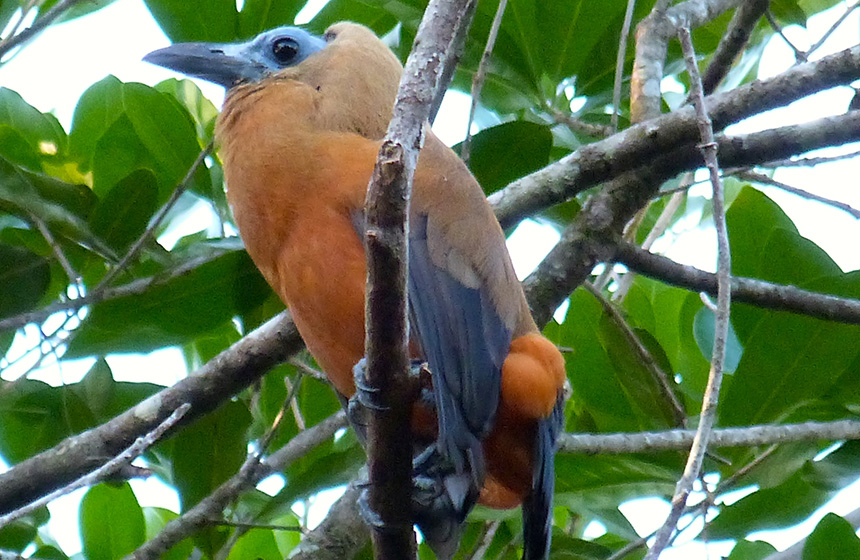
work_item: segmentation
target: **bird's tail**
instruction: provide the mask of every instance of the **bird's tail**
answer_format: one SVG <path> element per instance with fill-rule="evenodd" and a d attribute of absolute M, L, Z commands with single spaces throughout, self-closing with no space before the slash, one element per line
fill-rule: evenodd
<path fill-rule="evenodd" d="M 523 513 L 524 547 L 523 560 L 544 560 L 548 558 L 551 544 L 553 500 L 555 476 L 554 460 L 557 447 L 557 438 L 563 423 L 564 398 L 560 396 L 551 415 L 539 421 L 535 452 L 532 489 L 524 501 L 522 508 Z"/>

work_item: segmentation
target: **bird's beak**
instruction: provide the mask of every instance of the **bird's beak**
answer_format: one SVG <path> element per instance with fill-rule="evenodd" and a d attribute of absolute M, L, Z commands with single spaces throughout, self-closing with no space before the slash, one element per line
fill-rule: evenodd
<path fill-rule="evenodd" d="M 266 69 L 247 54 L 248 43 L 236 44 L 202 43 L 179 43 L 152 52 L 146 55 L 143 60 L 187 75 L 203 79 L 222 86 L 228 89 L 242 82 L 260 80 Z"/>

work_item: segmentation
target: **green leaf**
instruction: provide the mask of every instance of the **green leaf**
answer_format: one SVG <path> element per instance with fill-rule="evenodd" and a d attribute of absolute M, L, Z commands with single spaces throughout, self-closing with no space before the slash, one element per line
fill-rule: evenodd
<path fill-rule="evenodd" d="M 54 446 L 65 438 L 95 425 L 95 420 L 85 403 L 69 387 L 52 387 L 40 381 L 24 380 L 9 386 L 0 395 L 0 453 L 8 463 L 17 463 L 41 451 Z"/>
<path fill-rule="evenodd" d="M 153 286 L 143 293 L 126 296 L 95 305 L 69 345 L 66 358 L 120 352 L 144 352 L 167 346 L 181 344 L 210 331 L 263 300 L 270 290 L 244 251 L 230 251 L 199 266 L 183 275 Z"/>
<path fill-rule="evenodd" d="M 38 529 L 51 518 L 46 505 L 31 514 L 27 515 L 12 522 L 0 528 L 0 549 L 7 551 L 21 552 L 31 544 L 37 537 Z"/>
<path fill-rule="evenodd" d="M 239 19 L 240 36 L 250 38 L 266 30 L 285 25 L 292 25 L 298 12 L 303 8 L 308 0 L 245 0 Z"/>
<path fill-rule="evenodd" d="M 145 0 L 145 4 L 166 35 L 174 42 L 206 41 L 223 42 L 233 42 L 240 38 L 238 15 L 235 0 L 184 0 L 180 2 L 169 0 Z"/>
<path fill-rule="evenodd" d="M 833 513 L 829 513 L 823 517 L 814 530 L 809 536 L 803 549 L 802 560 L 832 560 L 854 558 L 860 558 L 860 540 L 855 533 L 851 523 Z"/>
<path fill-rule="evenodd" d="M 125 253 L 131 243 L 144 232 L 150 219 L 157 209 L 158 188 L 156 178 L 151 171 L 144 169 L 137 169 L 115 184 L 95 208 L 90 219 L 90 226 L 93 232 L 101 238 L 119 253 Z"/>
<path fill-rule="evenodd" d="M 180 496 L 182 510 L 186 511 L 207 496 L 221 484 L 238 472 L 247 455 L 247 429 L 251 421 L 251 416 L 246 406 L 241 402 L 231 401 L 180 432 L 171 441 L 173 451 L 172 455 L 173 479 Z M 196 535 L 195 542 L 210 556 L 223 543 L 224 531 L 213 529 Z"/>
<path fill-rule="evenodd" d="M 761 319 L 749 337 L 733 380 L 720 404 L 719 412 L 721 425 L 727 426 L 765 423 L 777 420 L 796 407 L 826 393 L 847 368 L 851 366 L 860 351 L 855 343 L 860 335 L 860 327 L 830 322 L 784 312 L 771 312 Z M 854 273 L 816 281 L 804 287 L 812 290 L 857 298 L 860 294 L 860 275 Z"/>
<path fill-rule="evenodd" d="M 46 259 L 21 248 L 0 244 L 0 260 L 3 264 L 0 274 L 0 318 L 4 318 L 34 309 L 47 290 L 50 280 L 50 268 Z"/>
<path fill-rule="evenodd" d="M 172 95 L 188 112 L 194 121 L 197 131 L 197 135 L 205 142 L 211 141 L 214 137 L 214 130 L 219 110 L 204 96 L 202 92 L 193 81 L 186 79 L 179 80 L 175 79 L 169 79 L 159 83 L 154 87 L 158 91 Z"/>
<path fill-rule="evenodd" d="M 42 113 L 24 101 L 18 93 L 4 87 L 0 87 L 0 148 L 0 154 L 35 171 L 42 171 L 41 162 L 55 159 L 66 152 L 67 144 L 66 134 L 54 115 Z"/>
<path fill-rule="evenodd" d="M 143 510 L 146 528 L 146 540 L 148 541 L 156 537 L 167 524 L 177 518 L 178 514 L 165 508 L 149 507 L 144 507 Z M 167 552 L 161 554 L 161 560 L 187 560 L 192 553 L 194 547 L 192 539 L 186 538 L 172 546 Z"/>
<path fill-rule="evenodd" d="M 240 538 L 232 549 L 227 557 L 228 560 L 245 560 L 249 559 L 262 560 L 282 560 L 284 557 L 281 553 L 276 542 L 274 531 L 270 529 L 251 529 Z"/>
<path fill-rule="evenodd" d="M 778 551 L 770 544 L 764 541 L 739 541 L 736 545 L 726 560 L 763 560 L 770 555 Z"/>
<path fill-rule="evenodd" d="M 146 537 L 144 515 L 132 490 L 128 483 L 117 485 L 101 484 L 90 489 L 83 497 L 80 507 L 80 522 L 83 553 L 88 560 L 118 560 L 132 552 L 144 542 Z"/>
<path fill-rule="evenodd" d="M 502 188 L 511 182 L 543 167 L 549 163 L 550 150 L 552 146 L 552 134 L 548 126 L 522 121 L 514 121 L 482 130 L 472 138 L 469 167 L 487 195 Z M 462 143 L 454 148 L 459 152 L 462 148 Z"/>
<path fill-rule="evenodd" d="M 110 75 L 89 88 L 82 96 L 76 108 L 70 140 L 70 149 L 83 168 L 93 170 L 93 190 L 102 197 L 119 181 L 138 169 L 148 169 L 154 174 L 158 182 L 159 203 L 163 203 L 187 173 L 200 152 L 193 120 L 175 97 L 139 83 L 123 83 Z M 211 187 L 208 172 L 201 165 L 194 177 L 192 186 L 206 193 Z"/>

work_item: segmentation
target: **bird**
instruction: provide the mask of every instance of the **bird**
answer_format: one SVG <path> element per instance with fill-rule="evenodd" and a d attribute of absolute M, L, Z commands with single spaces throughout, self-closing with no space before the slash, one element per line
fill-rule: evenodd
<path fill-rule="evenodd" d="M 339 22 L 318 36 L 298 27 L 272 28 L 243 43 L 178 43 L 146 55 L 146 61 L 224 86 L 227 94 L 215 130 L 232 212 L 249 256 L 289 309 L 306 346 L 341 397 L 356 395 L 355 366 L 363 359 L 365 342 L 364 301 L 366 274 L 363 235 L 363 209 L 367 186 L 389 123 L 403 68 L 396 56 L 369 28 L 350 22 Z M 430 372 L 431 404 L 416 403 L 412 430 L 423 449 L 416 453 L 416 478 L 437 485 L 415 520 L 438 557 L 451 558 L 459 543 L 458 529 L 475 502 L 494 508 L 523 507 L 523 559 L 548 558 L 551 537 L 556 439 L 563 421 L 565 361 L 556 345 L 542 335 L 533 318 L 505 245 L 505 237 L 479 185 L 462 160 L 427 127 L 415 174 L 410 213 L 408 296 L 410 315 L 410 347 L 415 359 L 426 362 Z M 433 492 L 448 494 L 446 504 L 433 503 Z M 452 481 L 467 482 L 460 490 Z"/>

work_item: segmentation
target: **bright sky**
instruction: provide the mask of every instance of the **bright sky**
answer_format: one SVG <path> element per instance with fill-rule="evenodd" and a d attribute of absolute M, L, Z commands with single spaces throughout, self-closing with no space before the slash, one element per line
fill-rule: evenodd
<path fill-rule="evenodd" d="M 68 130 L 76 101 L 87 87 L 110 73 L 125 81 L 138 81 L 152 85 L 175 74 L 140 61 L 145 54 L 169 43 L 140 0 L 120 0 L 88 17 L 52 27 L 0 69 L 0 85 L 19 91 L 25 100 L 43 111 L 53 111 Z M 786 210 L 804 235 L 823 247 L 846 271 L 860 268 L 860 251 L 856 250 L 860 233 L 860 223 L 844 212 L 770 188 L 764 190 Z M 814 168 L 779 171 L 777 180 L 860 207 L 860 162 L 838 162 Z M 787 123 L 800 122 L 845 111 L 852 94 L 846 87 L 823 93 L 731 127 L 731 132 L 742 133 Z M 148 380 L 169 384 L 185 371 L 178 350 L 168 350 L 145 356 L 115 356 L 109 359 L 118 379 L 137 379 L 139 371 L 147 371 Z M 654 247 L 666 250 L 672 258 L 707 269 L 714 269 L 713 232 L 683 231 Z M 521 277 L 535 266 L 556 240 L 558 235 L 537 224 L 528 223 L 508 242 Z M 841 493 L 804 524 L 791 530 L 756 534 L 782 550 L 809 532 L 827 511 L 845 514 L 857 507 L 860 483 Z M 52 504 L 51 530 L 68 554 L 80 551 L 75 521 L 81 490 Z M 456 92 L 447 97 L 435 130 L 450 145 L 464 138 L 469 97 Z M 625 504 L 622 509 L 641 534 L 655 530 L 668 512 L 668 505 L 663 499 L 649 498 Z M 154 479 L 132 482 L 141 505 L 157 505 L 178 510 L 177 496 Z M 842 5 L 810 21 L 808 31 L 792 26 L 786 33 L 802 50 L 815 42 L 841 13 Z M 794 62 L 791 52 L 780 39 L 774 39 L 765 51 L 760 73 L 762 77 L 778 74 Z M 719 558 L 730 550 L 731 545 L 718 543 L 705 546 L 700 543 L 676 548 L 662 556 L 667 560 Z M 858 15 L 856 11 L 813 58 L 858 44 Z M 63 368 L 62 379 L 66 382 L 76 381 L 89 367 L 89 360 Z M 219 104 L 224 92 L 218 87 L 201 82 L 200 86 L 210 99 Z M 679 537 L 678 544 L 689 541 L 701 527 L 700 523 Z M 707 197 L 708 186 L 700 186 L 691 192 Z M 163 378 L 152 379 L 151 372 L 167 372 Z M 600 527 L 589 527 L 592 536 L 600 535 Z M 15 345 L 26 347 L 31 341 L 22 338 Z"/>

